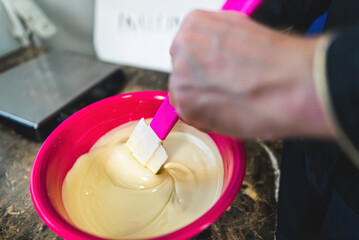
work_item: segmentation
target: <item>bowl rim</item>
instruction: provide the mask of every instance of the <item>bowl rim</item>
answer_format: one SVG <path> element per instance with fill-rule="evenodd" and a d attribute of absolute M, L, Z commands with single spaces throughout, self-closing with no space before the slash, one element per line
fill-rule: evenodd
<path fill-rule="evenodd" d="M 40 148 L 36 156 L 31 170 L 30 179 L 30 193 L 33 204 L 38 214 L 45 224 L 57 234 L 65 239 L 97 239 L 95 240 L 105 239 L 90 234 L 75 227 L 69 223 L 56 211 L 51 203 L 49 198 L 46 199 L 38 192 L 42 190 L 38 186 L 45 183 L 40 183 L 40 176 L 39 172 L 44 168 L 41 159 L 44 158 L 60 132 L 69 127 L 73 119 L 80 117 L 88 111 L 101 105 L 107 102 L 115 101 L 133 96 L 135 97 L 155 99 L 164 99 L 168 92 L 164 91 L 141 91 L 121 94 L 106 98 L 91 104 L 83 108 L 72 115 L 63 122 L 49 135 Z M 170 239 L 189 239 L 202 231 L 211 225 L 232 203 L 239 191 L 245 175 L 246 161 L 246 157 L 244 145 L 242 140 L 226 137 L 234 151 L 235 160 L 233 163 L 233 177 L 229 182 L 227 187 L 216 202 L 207 212 L 191 223 L 182 228 L 164 235 L 147 239 L 155 240 Z M 208 133 L 212 138 L 221 135 L 214 133 Z"/>

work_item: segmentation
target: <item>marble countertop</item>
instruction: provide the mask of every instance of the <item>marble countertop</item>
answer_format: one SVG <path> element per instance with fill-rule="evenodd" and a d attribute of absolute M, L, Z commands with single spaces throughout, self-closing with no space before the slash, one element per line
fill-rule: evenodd
<path fill-rule="evenodd" d="M 244 141 L 247 158 L 247 164 L 246 173 L 241 190 L 228 210 L 208 228 L 192 239 L 274 239 L 276 216 L 276 184 L 278 180 L 278 163 L 281 153 L 281 142 Z M 0 122 L 0 239 L 61 239 L 46 226 L 38 216 L 32 204 L 29 189 L 29 179 L 32 163 L 42 143 L 29 140 L 15 133 L 15 131 Z M 119 93 L 148 90 L 166 90 L 168 74 L 129 67 L 123 67 L 127 80 L 125 85 Z M 42 53 L 42 50 L 34 49 L 27 49 L 15 53 L 5 58 L 0 59 L 0 73 L 7 69 Z"/>

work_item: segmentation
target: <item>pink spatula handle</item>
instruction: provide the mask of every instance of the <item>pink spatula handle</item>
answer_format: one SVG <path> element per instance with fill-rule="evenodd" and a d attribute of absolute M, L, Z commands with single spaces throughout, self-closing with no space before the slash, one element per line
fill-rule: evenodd
<path fill-rule="evenodd" d="M 263 0 L 227 0 L 225 4 L 223 5 L 222 10 L 230 10 L 239 12 L 245 15 L 250 16 L 257 7 L 261 4 Z"/>
<path fill-rule="evenodd" d="M 174 107 L 170 104 L 169 100 L 169 96 L 168 94 L 158 110 L 150 124 L 150 126 L 161 140 L 164 140 L 178 120 L 179 118 L 177 113 Z"/>

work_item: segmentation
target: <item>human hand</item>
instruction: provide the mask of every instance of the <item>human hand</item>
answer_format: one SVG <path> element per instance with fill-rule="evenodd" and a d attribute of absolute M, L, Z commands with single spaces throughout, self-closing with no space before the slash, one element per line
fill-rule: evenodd
<path fill-rule="evenodd" d="M 171 46 L 173 71 L 170 77 L 169 88 L 172 103 L 176 108 L 179 114 L 183 119 L 196 127 L 237 137 L 246 138 L 262 138 L 266 139 L 295 136 L 332 137 L 331 130 L 323 114 L 313 82 L 313 65 L 314 53 L 320 37 L 308 38 L 289 36 L 265 27 L 238 13 L 222 12 L 192 11 L 185 19 Z"/>

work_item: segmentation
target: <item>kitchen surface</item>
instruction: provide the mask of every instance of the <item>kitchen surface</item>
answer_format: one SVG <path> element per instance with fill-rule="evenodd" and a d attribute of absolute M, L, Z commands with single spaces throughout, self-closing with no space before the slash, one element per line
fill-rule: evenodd
<path fill-rule="evenodd" d="M 240 191 L 234 201 L 224 214 L 209 227 L 192 239 L 274 239 L 274 235 L 276 219 L 276 191 L 279 178 L 278 166 L 281 154 L 281 142 L 264 142 L 259 141 L 244 141 L 247 158 L 247 165 L 245 177 Z M 7 124 L 0 122 L 0 239 L 61 239 L 44 224 L 37 214 L 32 203 L 29 191 L 29 180 L 31 168 L 35 157 L 42 143 L 25 138 L 17 133 Z M 119 66 L 124 71 L 125 79 L 117 94 L 137 91 L 156 90 L 167 90 L 168 77 L 167 73 L 152 71 L 133 67 Z M 10 69 L 20 65 L 40 55 L 45 54 L 45 50 L 37 48 L 24 48 L 0 58 L 0 74 Z"/>

